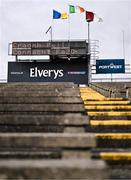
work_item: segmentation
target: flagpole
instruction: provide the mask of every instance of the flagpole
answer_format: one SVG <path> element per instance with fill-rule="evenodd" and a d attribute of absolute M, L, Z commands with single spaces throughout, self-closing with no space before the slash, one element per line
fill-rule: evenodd
<path fill-rule="evenodd" d="M 52 18 L 51 29 L 51 43 L 53 40 L 53 20 Z"/>
<path fill-rule="evenodd" d="M 70 13 L 69 11 L 68 20 L 68 41 L 70 41 Z M 68 3 L 68 7 L 69 9 L 69 5 Z"/>
<path fill-rule="evenodd" d="M 91 66 L 90 57 L 91 59 L 90 50 L 90 22 L 88 22 L 88 83 L 92 82 L 91 81 Z"/>
<path fill-rule="evenodd" d="M 90 22 L 88 22 L 88 54 L 90 54 Z"/>
<path fill-rule="evenodd" d="M 125 60 L 125 37 L 124 30 L 122 30 L 123 41 L 122 39 L 123 43 L 122 41 L 123 45 L 123 57 Z"/>
<path fill-rule="evenodd" d="M 68 41 L 70 41 L 70 16 L 69 14 L 68 23 Z"/>

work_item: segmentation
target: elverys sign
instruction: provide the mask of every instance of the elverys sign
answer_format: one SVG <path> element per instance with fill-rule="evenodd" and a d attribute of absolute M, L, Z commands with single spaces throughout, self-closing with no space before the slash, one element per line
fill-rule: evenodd
<path fill-rule="evenodd" d="M 32 63 L 28 62 L 19 62 L 21 63 L 15 62 L 9 62 L 8 65 L 8 82 L 73 82 L 77 84 L 88 84 L 88 74 L 87 61 L 80 60 L 82 61 L 73 61 L 63 62 L 59 62 L 59 64 L 55 62 L 36 62 Z"/>

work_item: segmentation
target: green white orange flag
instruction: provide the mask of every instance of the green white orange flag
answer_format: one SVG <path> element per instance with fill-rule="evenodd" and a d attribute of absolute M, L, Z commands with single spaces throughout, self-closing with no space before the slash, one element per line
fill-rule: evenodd
<path fill-rule="evenodd" d="M 83 7 L 79 6 L 69 5 L 69 11 L 70 15 L 72 13 L 81 13 L 85 12 L 85 9 Z"/>

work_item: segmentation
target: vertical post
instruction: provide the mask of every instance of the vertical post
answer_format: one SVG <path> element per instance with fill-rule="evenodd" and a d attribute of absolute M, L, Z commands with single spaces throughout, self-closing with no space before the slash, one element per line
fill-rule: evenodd
<path fill-rule="evenodd" d="M 52 18 L 51 29 L 51 43 L 53 40 L 53 26 L 54 20 Z"/>
<path fill-rule="evenodd" d="M 51 39 L 51 43 L 52 41 L 52 24 L 51 27 L 51 33 L 50 31 Z"/>
<path fill-rule="evenodd" d="M 90 56 L 91 58 L 90 49 L 90 22 L 88 22 L 88 85 L 90 83 L 91 79 L 91 70 L 90 67 L 91 69 L 90 64 Z"/>
<path fill-rule="evenodd" d="M 88 54 L 90 54 L 90 23 L 88 21 Z"/>
<path fill-rule="evenodd" d="M 111 83 L 112 81 L 112 72 L 111 74 Z"/>
<path fill-rule="evenodd" d="M 68 41 L 70 41 L 70 14 L 69 12 L 68 19 Z"/>
<path fill-rule="evenodd" d="M 122 42 L 123 46 L 123 57 L 125 60 L 125 39 L 124 30 L 122 30 L 122 35 L 123 39 L 122 37 L 123 41 L 122 39 L 123 44 Z"/>

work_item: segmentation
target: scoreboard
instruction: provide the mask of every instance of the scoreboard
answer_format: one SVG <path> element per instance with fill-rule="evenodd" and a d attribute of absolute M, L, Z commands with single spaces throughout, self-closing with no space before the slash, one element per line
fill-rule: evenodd
<path fill-rule="evenodd" d="M 16 56 L 31 56 L 51 55 L 69 55 L 73 56 L 73 55 L 77 56 L 82 55 L 86 55 L 87 53 L 88 47 L 88 43 L 87 45 L 86 41 L 77 41 L 79 42 L 74 41 L 56 42 L 51 42 L 47 41 L 49 42 L 14 42 L 10 45 L 12 45 L 11 55 Z"/>

